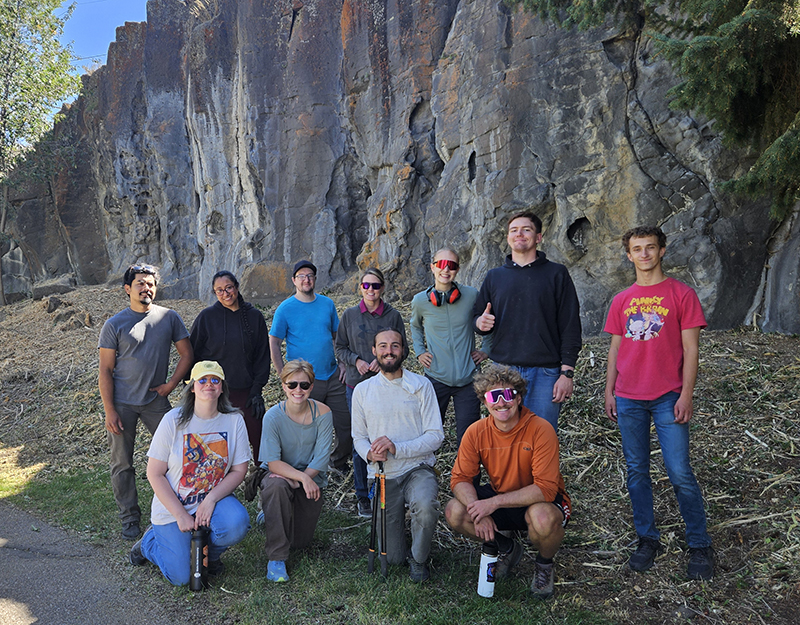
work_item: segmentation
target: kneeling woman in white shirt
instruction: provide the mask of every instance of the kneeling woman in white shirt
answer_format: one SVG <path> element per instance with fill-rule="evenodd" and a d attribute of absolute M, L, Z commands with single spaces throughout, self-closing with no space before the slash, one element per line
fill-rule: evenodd
<path fill-rule="evenodd" d="M 151 509 L 151 526 L 131 550 L 130 560 L 133 565 L 142 565 L 149 561 L 157 564 L 168 581 L 175 585 L 187 585 L 190 577 L 190 547 L 192 531 L 201 527 L 208 527 L 208 573 L 215 576 L 222 572 L 221 554 L 229 547 L 241 541 L 250 527 L 248 512 L 232 493 L 245 478 L 251 454 L 245 423 L 240 413 L 230 404 L 224 371 L 215 361 L 201 361 L 194 365 L 190 375 L 191 379 L 180 404 L 164 416 L 153 438 L 148 454 L 147 476 L 155 494 Z"/>

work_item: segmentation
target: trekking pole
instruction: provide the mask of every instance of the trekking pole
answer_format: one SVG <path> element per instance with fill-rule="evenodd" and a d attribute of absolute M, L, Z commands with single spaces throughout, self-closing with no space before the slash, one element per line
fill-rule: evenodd
<path fill-rule="evenodd" d="M 386 540 L 386 493 L 385 489 L 386 485 L 386 479 L 383 462 L 379 461 L 379 468 L 380 495 L 381 517 L 381 531 L 380 544 L 381 550 L 380 554 L 381 566 L 381 573 L 386 578 L 388 571 L 388 566 Z"/>
<path fill-rule="evenodd" d="M 368 568 L 368 574 L 372 573 L 374 569 L 374 564 L 376 549 L 377 517 L 378 512 L 380 484 L 376 474 L 376 478 L 373 484 L 372 512 L 370 536 L 369 543 Z"/>

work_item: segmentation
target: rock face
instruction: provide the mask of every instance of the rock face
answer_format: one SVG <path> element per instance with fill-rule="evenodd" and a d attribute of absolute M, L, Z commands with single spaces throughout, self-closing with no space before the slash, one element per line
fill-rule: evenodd
<path fill-rule="evenodd" d="M 599 333 L 612 294 L 631 283 L 634 273 L 619 244 L 621 234 L 633 225 L 658 223 L 668 235 L 667 270 L 698 290 L 712 328 L 753 321 L 772 331 L 798 332 L 798 226 L 790 221 L 774 231 L 765 203 L 741 202 L 719 194 L 718 183 L 744 170 L 748 155 L 724 150 L 711 125 L 684 111 L 669 111 L 665 94 L 677 79 L 640 30 L 608 26 L 587 32 L 567 31 L 491 0 L 149 0 L 147 23 L 126 23 L 110 46 L 107 65 L 84 79 L 84 93 L 71 108 L 59 132 L 76 139 L 79 154 L 74 167 L 58 174 L 49 192 L 17 200 L 14 233 L 35 282 L 72 272 L 81 283 L 98 283 L 120 276 L 129 263 L 139 259 L 161 265 L 169 297 L 210 297 L 210 276 L 223 267 L 241 275 L 245 298 L 266 304 L 290 293 L 289 266 L 301 257 L 311 258 L 319 269 L 318 289 L 341 284 L 366 265 L 377 264 L 387 273 L 392 294 L 407 298 L 427 284 L 430 253 L 446 244 L 462 256 L 461 282 L 479 286 L 486 270 L 501 263 L 506 252 L 504 220 L 515 211 L 532 208 L 544 219 L 544 252 L 569 268 L 578 289 L 586 334 Z"/>

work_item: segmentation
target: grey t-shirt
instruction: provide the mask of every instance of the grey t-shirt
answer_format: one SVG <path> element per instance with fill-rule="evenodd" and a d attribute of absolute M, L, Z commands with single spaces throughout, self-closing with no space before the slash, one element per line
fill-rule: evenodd
<path fill-rule="evenodd" d="M 108 319 L 101 330 L 97 348 L 115 349 L 116 359 L 113 375 L 114 383 L 114 403 L 140 406 L 155 400 L 157 393 L 148 389 L 166 383 L 171 344 L 188 337 L 189 333 L 179 315 L 173 310 L 153 304 L 147 313 L 139 313 L 128 308 Z"/>

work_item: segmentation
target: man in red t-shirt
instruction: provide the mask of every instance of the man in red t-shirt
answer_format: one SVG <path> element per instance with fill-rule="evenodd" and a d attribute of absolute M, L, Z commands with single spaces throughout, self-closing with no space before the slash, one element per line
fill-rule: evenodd
<path fill-rule="evenodd" d="M 673 487 L 686 527 L 686 539 L 690 552 L 688 578 L 710 580 L 714 573 L 714 554 L 707 528 L 702 495 L 689 462 L 689 421 L 693 414 L 693 394 L 699 363 L 699 333 L 706 323 L 697 295 L 692 288 L 663 274 L 661 262 L 666 250 L 666 237 L 659 227 L 639 227 L 627 231 L 622 240 L 628 259 L 635 265 L 636 283 L 613 298 L 604 330 L 612 335 L 608 358 L 605 398 L 606 415 L 619 426 L 627 469 L 627 485 L 632 504 L 634 524 L 638 537 L 638 546 L 628 562 L 632 570 L 643 572 L 651 567 L 662 548 L 654 517 L 652 487 L 650 476 L 650 422 L 654 423 L 668 476 Z"/>
<path fill-rule="evenodd" d="M 571 513 L 571 505 L 559 468 L 559 445 L 557 436 L 552 426 L 522 405 L 527 383 L 517 370 L 509 367 L 496 366 L 475 375 L 474 388 L 491 415 L 474 423 L 465 431 L 451 475 L 451 488 L 455 497 L 448 502 L 445 513 L 448 522 L 454 530 L 472 539 L 497 543 L 499 555 L 495 570 L 495 579 L 505 577 L 521 558 L 522 544 L 497 530 L 527 531 L 529 539 L 539 549 L 531 592 L 540 599 L 552 596 L 554 583 L 553 559 L 561 544 Z M 481 464 L 485 468 L 491 484 L 476 484 Z"/>

